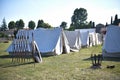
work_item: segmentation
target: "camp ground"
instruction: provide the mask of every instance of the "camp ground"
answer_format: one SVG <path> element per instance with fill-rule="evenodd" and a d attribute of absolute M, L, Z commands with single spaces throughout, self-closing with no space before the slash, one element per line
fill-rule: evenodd
<path fill-rule="evenodd" d="M 102 50 L 102 53 L 104 57 L 120 57 L 120 27 L 118 26 L 111 25 L 107 27 L 107 32 L 105 36 L 105 39 Z"/>
<path fill-rule="evenodd" d="M 88 35 L 90 40 L 91 39 L 92 46 L 91 47 L 82 48 L 82 43 L 81 39 L 84 35 L 81 36 L 80 32 L 78 31 L 68 31 L 64 30 L 61 28 L 54 28 L 50 29 L 38 28 L 34 30 L 19 30 L 17 34 L 15 39 L 11 42 L 7 43 L 0 43 L 1 52 L 0 55 L 0 70 L 1 68 L 0 75 L 1 73 L 0 78 L 2 80 L 20 80 L 18 79 L 25 80 L 47 80 L 51 79 L 49 80 L 59 79 L 57 80 L 74 79 L 79 80 L 83 79 L 87 80 L 91 79 L 94 80 L 98 79 L 109 80 L 118 80 L 120 79 L 119 72 L 119 59 L 115 58 L 116 59 L 108 59 L 105 57 L 110 57 L 119 56 L 117 52 L 120 50 L 118 44 L 119 39 L 115 38 L 117 37 L 119 32 L 119 28 L 116 26 L 108 26 L 103 49 L 102 50 L 102 45 L 96 44 L 96 37 L 94 38 L 93 36 L 96 34 L 93 32 L 89 33 L 87 30 Z M 110 37 L 114 35 L 117 36 L 113 38 L 116 39 L 109 43 L 107 41 L 107 35 L 111 38 L 108 41 L 113 39 Z M 105 44 L 109 44 L 113 45 L 115 47 L 109 47 L 109 45 L 105 45 Z M 111 49 L 114 49 L 115 52 L 110 52 Z M 99 54 L 103 54 L 104 58 Z M 7 49 L 8 52 L 3 52 Z M 111 36 L 107 34 L 111 33 Z M 101 53 L 105 51 L 107 54 L 105 53 Z M 97 69 L 96 65 L 99 65 Z M 116 30 L 116 32 L 111 32 Z M 95 43 L 92 43 L 92 39 L 93 41 Z M 45 55 L 50 55 L 46 57 Z M 115 42 L 115 43 L 112 44 L 112 42 Z M 98 46 L 93 46 L 93 45 L 97 45 Z M 106 56 L 106 55 L 110 55 L 111 56 Z M 6 72 L 7 73 L 2 73 L 2 72 Z M 111 31 L 110 33 L 109 33 L 110 29 Z M 90 46 L 89 43 L 87 44 Z M 62 54 L 65 53 L 67 54 Z M 87 34 L 86 33 L 82 33 Z"/>
<path fill-rule="evenodd" d="M 0 80 L 120 80 L 120 0 L 0 0 Z"/>

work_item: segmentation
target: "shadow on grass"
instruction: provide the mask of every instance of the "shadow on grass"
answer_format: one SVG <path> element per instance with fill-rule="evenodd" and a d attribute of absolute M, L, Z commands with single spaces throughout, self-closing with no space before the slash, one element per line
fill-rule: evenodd
<path fill-rule="evenodd" d="M 11 62 L 11 63 L 4 64 L 0 64 L 0 67 L 5 68 L 11 67 L 15 67 L 24 65 L 33 64 L 35 68 L 35 64 L 37 64 L 35 62 L 31 62 L 19 63 L 15 63 Z"/>
<path fill-rule="evenodd" d="M 0 64 L 0 67 L 5 68 L 9 67 L 13 67 L 25 65 L 32 64 L 33 64 L 34 66 L 35 62 L 32 62 L 31 59 L 27 59 L 26 57 L 25 62 L 23 61 L 24 62 L 20 61 L 21 62 L 18 61 L 17 63 L 17 60 L 13 62 L 12 63 L 12 56 L 10 55 L 0 55 L 1 60 L 2 59 L 6 59 L 7 61 L 7 59 L 11 59 L 8 63 L 5 62 L 4 64 Z M 3 60 L 3 61 L 4 61 L 5 60 Z M 26 60 L 27 60 L 27 61 L 26 62 Z"/>
<path fill-rule="evenodd" d="M 0 55 L 0 58 L 11 58 L 11 56 L 9 55 Z"/>
<path fill-rule="evenodd" d="M 0 58 L 3 59 L 8 58 L 12 58 L 12 56 L 10 55 L 0 55 Z M 40 56 L 47 58 L 47 57 L 56 56 L 54 55 L 43 55 L 43 54 Z"/>
<path fill-rule="evenodd" d="M 120 58 L 118 57 L 104 57 L 102 61 L 111 61 L 120 62 Z M 91 61 L 91 60 L 90 56 L 89 58 L 83 59 L 83 61 Z"/>

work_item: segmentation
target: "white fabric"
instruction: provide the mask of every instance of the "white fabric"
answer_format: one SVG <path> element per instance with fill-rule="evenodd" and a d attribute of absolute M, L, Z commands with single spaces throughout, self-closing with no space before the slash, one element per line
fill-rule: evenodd
<path fill-rule="evenodd" d="M 95 46 L 95 32 L 91 32 L 90 34 L 89 32 L 89 46 Z"/>
<path fill-rule="evenodd" d="M 93 29 L 75 29 L 75 31 L 86 32 L 88 31 L 90 33 L 95 32 L 95 31 L 94 27 Z"/>
<path fill-rule="evenodd" d="M 54 48 L 56 47 L 58 39 L 59 39 L 60 33 L 61 32 L 60 29 L 52 30 L 42 30 L 38 29 L 34 31 L 34 40 L 38 43 L 36 44 L 40 44 L 38 45 L 39 49 L 42 53 L 51 52 L 51 51 L 54 52 Z M 60 51 L 60 53 L 61 53 L 61 52 Z"/>
<path fill-rule="evenodd" d="M 80 31 L 81 45 L 84 46 L 91 46 L 95 44 L 96 43 L 92 41 L 96 38 L 93 37 L 95 37 L 93 33 L 95 33 L 95 29 L 77 29 L 74 31 Z"/>
<path fill-rule="evenodd" d="M 69 45 L 71 49 L 71 50 L 76 49 L 78 49 L 73 51 L 75 51 L 80 50 L 81 46 L 80 34 L 79 31 L 64 31 L 66 36 L 69 43 Z"/>
<path fill-rule="evenodd" d="M 102 34 L 96 33 L 95 37 L 96 39 L 96 45 L 98 45 L 102 44 L 102 40 L 103 42 L 102 38 Z"/>
<path fill-rule="evenodd" d="M 102 41 L 102 35 L 98 33 L 94 32 L 90 32 L 92 33 L 89 33 L 89 39 L 90 37 L 89 42 L 89 46 L 93 46 L 102 44 L 103 39 Z"/>
<path fill-rule="evenodd" d="M 115 55 L 116 57 L 120 57 L 120 27 L 111 25 L 107 27 L 107 32 L 105 37 L 105 40 L 103 45 L 103 56 L 112 56 L 113 58 Z M 115 53 L 119 53 L 119 56 L 118 55 L 116 56 L 116 54 Z M 107 53 L 107 55 L 106 54 Z M 109 53 L 109 54 L 108 53 Z M 109 55 L 110 54 L 110 55 Z"/>
<path fill-rule="evenodd" d="M 86 32 L 80 32 L 80 34 L 81 42 L 82 46 L 89 46 L 89 32 L 88 31 Z"/>
<path fill-rule="evenodd" d="M 62 42 L 65 49 L 64 49 L 66 53 L 69 53 L 70 52 L 70 48 L 69 43 L 63 30 L 62 33 Z"/>

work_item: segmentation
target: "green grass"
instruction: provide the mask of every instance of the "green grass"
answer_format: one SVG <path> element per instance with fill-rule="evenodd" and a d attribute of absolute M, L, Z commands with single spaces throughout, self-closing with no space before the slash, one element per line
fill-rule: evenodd
<path fill-rule="evenodd" d="M 90 57 L 91 53 L 95 53 L 96 54 L 101 53 L 101 51 L 102 47 L 100 46 L 88 48 L 81 49 L 80 52 L 72 53 L 68 54 L 64 54 L 57 56 L 43 57 L 43 62 L 41 63 L 36 63 L 34 67 L 34 63 L 12 63 L 11 58 L 10 59 L 7 52 L 5 52 L 5 51 L 10 43 L 0 43 L 0 80 L 120 80 L 120 59 L 113 59 L 111 60 L 105 59 L 102 64 L 102 69 L 91 69 L 90 66 L 92 65 L 91 62 Z M 107 69 L 106 66 L 108 65 L 115 65 L 115 68 L 113 69 Z M 32 62 L 32 60 L 29 61 Z"/>

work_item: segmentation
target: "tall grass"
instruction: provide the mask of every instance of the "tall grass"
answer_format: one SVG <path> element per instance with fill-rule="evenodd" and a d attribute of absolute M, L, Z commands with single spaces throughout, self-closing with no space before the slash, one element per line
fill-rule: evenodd
<path fill-rule="evenodd" d="M 11 58 L 8 57 L 8 53 L 6 52 L 5 51 L 10 43 L 0 43 L 0 80 L 120 80 L 120 62 L 118 59 L 117 61 L 113 60 L 107 60 L 107 59 L 103 61 L 102 65 L 102 69 L 92 69 L 90 68 L 92 64 L 91 63 L 90 57 L 91 53 L 92 53 L 96 54 L 101 53 L 101 46 L 97 46 L 89 48 L 84 48 L 82 49 L 78 52 L 72 52 L 68 54 L 64 54 L 57 56 L 43 57 L 43 62 L 41 63 L 36 63 L 34 67 L 34 63 L 32 63 L 32 59 L 27 63 L 13 63 L 11 62 Z M 108 65 L 115 65 L 115 68 L 113 69 L 107 69 L 106 66 Z"/>

